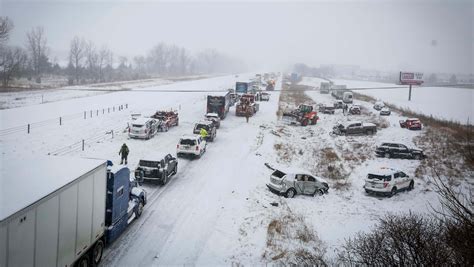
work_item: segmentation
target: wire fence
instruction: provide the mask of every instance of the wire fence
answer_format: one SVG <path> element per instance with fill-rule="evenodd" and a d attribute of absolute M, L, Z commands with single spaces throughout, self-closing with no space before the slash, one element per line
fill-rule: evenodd
<path fill-rule="evenodd" d="M 79 113 L 72 114 L 64 116 L 61 116 L 54 118 L 41 121 L 13 127 L 0 130 L 0 136 L 4 136 L 18 133 L 25 132 L 28 134 L 32 133 L 32 129 L 37 129 L 45 126 L 54 125 L 62 126 L 65 121 L 68 121 L 82 118 L 85 119 L 89 119 L 103 115 L 113 113 L 117 111 L 121 111 L 128 108 L 128 104 L 121 104 L 119 105 L 105 108 L 86 111 Z"/>

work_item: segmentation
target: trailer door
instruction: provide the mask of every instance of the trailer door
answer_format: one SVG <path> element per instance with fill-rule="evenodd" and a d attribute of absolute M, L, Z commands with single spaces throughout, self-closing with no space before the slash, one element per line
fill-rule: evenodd
<path fill-rule="evenodd" d="M 76 251 L 76 256 L 80 255 L 87 250 L 91 243 L 92 227 L 93 200 L 93 173 L 80 182 L 78 185 L 78 195 L 77 228 Z"/>
<path fill-rule="evenodd" d="M 75 255 L 76 235 L 77 206 L 77 194 L 78 186 L 79 185 L 75 184 L 61 193 L 60 196 L 60 216 L 59 233 L 58 256 L 58 266 L 68 266 L 73 263 L 76 257 Z"/>
<path fill-rule="evenodd" d="M 56 266 L 57 256 L 57 251 L 59 224 L 59 196 L 57 195 L 38 206 L 36 216 L 36 237 L 35 266 Z"/>
<path fill-rule="evenodd" d="M 8 228 L 8 266 L 34 266 L 34 243 L 35 233 L 34 235 L 35 227 L 35 209 L 32 209 L 18 216 L 11 221 L 10 222 Z"/>

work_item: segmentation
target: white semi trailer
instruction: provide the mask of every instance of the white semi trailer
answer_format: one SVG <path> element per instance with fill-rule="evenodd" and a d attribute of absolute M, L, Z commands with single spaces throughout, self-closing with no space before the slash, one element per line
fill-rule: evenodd
<path fill-rule="evenodd" d="M 35 157 L 30 159 L 26 158 L 2 158 L 0 174 L 0 266 L 12 267 L 21 266 L 55 266 L 59 267 L 76 265 L 89 266 L 100 262 L 105 244 L 117 238 L 126 226 L 122 221 L 131 218 L 127 212 L 127 205 L 120 207 L 112 207 L 121 200 L 120 204 L 132 202 L 132 211 L 136 210 L 133 205 L 143 200 L 141 209 L 146 201 L 146 192 L 138 190 L 137 196 L 130 197 L 127 192 L 131 191 L 128 168 L 122 168 L 116 172 L 108 171 L 107 161 L 103 160 L 61 157 Z M 124 197 L 115 199 L 116 191 L 121 193 Z"/>

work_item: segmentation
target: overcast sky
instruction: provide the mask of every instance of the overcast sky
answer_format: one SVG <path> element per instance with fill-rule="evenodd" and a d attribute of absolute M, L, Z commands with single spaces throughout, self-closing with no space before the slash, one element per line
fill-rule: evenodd
<path fill-rule="evenodd" d="M 52 53 L 61 56 L 58 61 L 65 61 L 70 42 L 75 34 L 94 42 L 98 45 L 107 44 L 116 54 L 131 56 L 145 53 L 157 42 L 173 43 L 196 51 L 206 48 L 215 48 L 229 55 L 240 58 L 256 67 L 279 68 L 287 64 L 301 62 L 314 66 L 322 64 L 354 64 L 362 67 L 396 71 L 403 70 L 456 73 L 473 73 L 473 58 L 474 42 L 473 33 L 474 1 L 319 1 L 279 2 L 265 1 L 256 3 L 231 1 L 218 2 L 208 1 L 167 2 L 149 1 L 44 1 L 0 0 L 0 14 L 11 18 L 16 26 L 9 42 L 14 45 L 25 45 L 25 33 L 36 25 L 44 27 Z"/>

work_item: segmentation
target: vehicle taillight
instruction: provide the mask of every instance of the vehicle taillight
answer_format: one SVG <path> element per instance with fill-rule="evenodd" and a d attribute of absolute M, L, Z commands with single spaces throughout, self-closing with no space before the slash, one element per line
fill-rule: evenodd
<path fill-rule="evenodd" d="M 385 189 L 389 184 L 388 182 L 384 182 L 383 185 Z"/>
<path fill-rule="evenodd" d="M 177 150 L 179 148 L 179 144 L 177 144 Z"/>
<path fill-rule="evenodd" d="M 199 150 L 199 146 L 196 146 L 196 151 L 198 151 Z"/>

